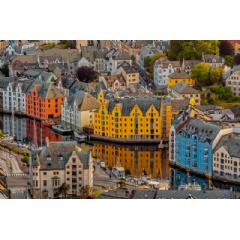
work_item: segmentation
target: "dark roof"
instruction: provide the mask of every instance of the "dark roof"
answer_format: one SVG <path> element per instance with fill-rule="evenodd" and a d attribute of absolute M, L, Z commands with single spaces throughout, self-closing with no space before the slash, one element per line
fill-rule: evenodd
<path fill-rule="evenodd" d="M 184 82 L 181 82 L 171 87 L 171 89 L 180 94 L 199 94 L 199 92 Z"/>
<path fill-rule="evenodd" d="M 203 54 L 204 56 L 204 61 L 208 63 L 214 63 L 213 61 L 215 58 L 216 62 L 217 63 L 222 63 L 222 58 L 220 56 L 211 54 Z"/>
<path fill-rule="evenodd" d="M 75 141 L 69 141 L 65 142 L 51 142 L 49 143 L 49 147 L 45 146 L 42 150 L 31 150 L 31 160 L 33 165 L 36 164 L 37 158 L 37 153 L 39 156 L 39 158 L 41 166 L 40 169 L 64 169 L 67 163 L 73 152 L 74 150 L 82 163 L 84 169 L 88 168 L 89 164 L 90 151 L 80 151 Z M 51 156 L 51 160 L 47 160 L 47 156 Z M 59 156 L 60 157 L 64 158 L 61 160 L 59 160 Z"/>
<path fill-rule="evenodd" d="M 184 71 L 177 71 L 173 72 L 170 76 L 169 74 L 169 78 L 176 79 L 182 78 L 186 79 L 193 78 L 191 76 Z"/>
<path fill-rule="evenodd" d="M 133 199 L 155 199 L 157 194 L 157 189 L 136 189 L 136 190 L 133 196 Z"/>
<path fill-rule="evenodd" d="M 187 98 L 183 98 L 185 99 L 171 99 L 172 112 L 173 111 L 179 111 L 187 109 L 189 105 L 189 99 Z"/>
<path fill-rule="evenodd" d="M 210 144 L 214 143 L 213 142 L 220 130 L 220 127 L 210 123 L 206 123 L 200 120 L 196 119 L 190 119 L 190 122 L 189 120 L 187 124 L 186 121 L 182 127 L 177 129 L 177 132 L 180 133 L 185 136 L 185 135 L 189 134 L 190 136 L 194 135 L 198 137 L 198 141 L 201 142 L 207 142 Z"/>
<path fill-rule="evenodd" d="M 130 194 L 126 194 L 126 191 L 123 189 L 119 189 L 115 190 L 116 191 L 112 190 L 107 192 L 103 192 L 97 199 L 130 199 L 131 197 L 131 195 Z"/>
<path fill-rule="evenodd" d="M 138 73 L 138 71 L 132 67 L 130 66 L 121 66 L 123 69 L 127 74 L 130 73 Z"/>
<path fill-rule="evenodd" d="M 157 199 L 187 199 L 189 196 L 190 194 L 193 198 L 200 199 L 231 199 L 232 192 L 229 190 L 199 190 L 201 191 L 195 190 L 159 190 L 157 194 Z"/>
<path fill-rule="evenodd" d="M 156 108 L 159 114 L 160 114 L 161 102 L 161 98 L 156 97 L 148 98 L 142 98 L 136 97 L 138 98 L 119 98 L 111 99 L 106 106 L 108 108 L 108 112 L 111 113 L 116 105 L 118 105 L 121 110 L 123 116 L 129 116 L 131 112 L 135 105 L 138 105 L 144 116 L 152 104 Z"/>
<path fill-rule="evenodd" d="M 78 91 L 73 95 L 67 98 L 68 105 L 73 106 L 75 101 L 76 101 L 77 106 L 79 111 L 83 111 L 99 109 L 99 108 L 101 105 L 101 104 L 98 100 L 88 93 L 83 91 Z"/>
<path fill-rule="evenodd" d="M 231 136 L 231 132 L 230 134 L 222 136 L 215 149 L 214 150 L 215 153 L 219 148 L 224 147 L 227 152 L 228 152 L 231 157 L 240 158 L 240 140 L 239 136 L 237 136 L 233 134 L 233 139 Z"/>

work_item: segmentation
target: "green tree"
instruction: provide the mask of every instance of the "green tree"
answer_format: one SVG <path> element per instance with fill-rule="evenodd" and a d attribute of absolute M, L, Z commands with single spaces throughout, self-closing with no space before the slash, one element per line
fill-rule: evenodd
<path fill-rule="evenodd" d="M 210 79 L 212 83 L 212 84 L 216 84 L 221 82 L 222 80 L 223 73 L 223 69 L 221 68 L 213 68 L 215 69 L 211 69 L 210 72 Z"/>
<path fill-rule="evenodd" d="M 0 68 L 0 70 L 3 74 L 5 77 L 9 77 L 9 67 L 8 63 L 4 63 L 6 64 L 3 64 L 2 68 Z"/>
<path fill-rule="evenodd" d="M 209 54 L 219 54 L 219 41 L 217 40 L 171 40 L 170 43 L 169 49 L 168 56 L 170 60 L 182 60 L 182 58 L 193 60 L 191 59 L 199 59 L 199 61 L 202 57 L 202 52 Z"/>
<path fill-rule="evenodd" d="M 58 189 L 59 195 L 60 193 L 63 197 L 63 194 L 66 199 L 66 197 L 68 192 L 70 188 L 71 187 L 67 184 L 66 183 L 65 181 Z"/>
<path fill-rule="evenodd" d="M 22 162 L 27 164 L 28 168 L 29 166 L 29 161 L 30 161 L 28 156 L 25 156 L 21 158 L 21 160 Z"/>
<path fill-rule="evenodd" d="M 191 76 L 196 79 L 197 85 L 199 85 L 201 87 L 206 86 L 207 82 L 207 81 L 209 78 L 210 70 L 211 68 L 209 64 L 202 62 L 194 66 L 191 72 Z"/>
<path fill-rule="evenodd" d="M 205 99 L 203 100 L 201 100 L 201 105 L 208 105 L 208 101 Z"/>
<path fill-rule="evenodd" d="M 0 130 L 0 137 L 1 139 L 4 135 L 2 132 L 2 130 Z"/>
<path fill-rule="evenodd" d="M 133 54 L 131 57 L 131 58 L 134 63 L 136 59 L 136 58 Z"/>
<path fill-rule="evenodd" d="M 231 88 L 229 87 L 224 86 L 220 85 L 216 86 L 214 86 L 210 87 L 210 90 L 211 92 L 216 94 L 219 100 L 231 100 L 233 96 L 232 93 Z"/>
<path fill-rule="evenodd" d="M 65 48 L 75 49 L 76 47 L 76 40 L 60 40 L 59 46 L 60 45 L 61 45 L 63 49 L 64 48 L 67 49 Z"/>
<path fill-rule="evenodd" d="M 228 67 L 233 67 L 235 63 L 234 62 L 234 57 L 229 55 L 228 55 L 226 56 L 225 57 L 225 62 Z"/>

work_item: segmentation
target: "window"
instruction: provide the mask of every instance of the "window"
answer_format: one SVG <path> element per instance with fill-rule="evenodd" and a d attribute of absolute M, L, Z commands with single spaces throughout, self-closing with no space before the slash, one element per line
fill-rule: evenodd
<path fill-rule="evenodd" d="M 76 163 L 76 158 L 72 158 L 72 163 Z"/>
<path fill-rule="evenodd" d="M 43 186 L 46 187 L 47 187 L 47 180 L 43 180 Z"/>

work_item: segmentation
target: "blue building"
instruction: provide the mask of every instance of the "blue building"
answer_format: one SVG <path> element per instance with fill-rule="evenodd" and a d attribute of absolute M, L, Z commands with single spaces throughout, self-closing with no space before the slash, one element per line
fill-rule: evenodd
<path fill-rule="evenodd" d="M 212 162 L 212 158 L 213 142 L 220 130 L 220 128 L 213 124 L 204 122 L 200 120 L 189 118 L 181 124 L 176 130 L 175 137 L 175 161 L 180 165 L 187 168 L 195 170 L 201 173 L 212 174 L 212 168 L 213 170 Z"/>

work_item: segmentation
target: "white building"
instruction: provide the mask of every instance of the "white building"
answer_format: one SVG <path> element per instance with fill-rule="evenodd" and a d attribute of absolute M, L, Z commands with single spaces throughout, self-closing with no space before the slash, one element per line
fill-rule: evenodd
<path fill-rule="evenodd" d="M 91 190 L 93 187 L 93 161 L 91 151 L 84 151 L 79 147 L 75 141 L 59 142 L 49 142 L 48 138 L 46 138 L 46 145 L 43 149 L 39 150 L 31 150 L 31 172 L 30 176 L 31 180 L 31 187 L 34 200 L 35 199 L 39 199 L 54 198 L 59 195 L 59 188 L 64 182 L 69 186 L 69 191 L 66 193 L 72 195 L 80 196 L 80 192 L 82 188 L 88 186 Z M 61 198 L 61 192 L 60 195 Z"/>
<path fill-rule="evenodd" d="M 173 65 L 172 64 L 169 60 L 164 58 L 161 58 L 157 60 L 154 65 L 154 84 L 159 88 L 164 88 L 167 86 L 168 82 L 168 76 L 172 74 L 174 71 Z"/>
<path fill-rule="evenodd" d="M 72 127 L 73 129 L 77 129 L 82 130 L 84 126 L 93 126 L 94 120 L 94 111 L 98 109 L 101 105 L 101 103 L 91 95 L 89 93 L 82 91 L 78 91 L 73 95 L 69 97 L 65 97 L 65 98 L 62 104 L 62 109 L 61 120 L 63 125 L 67 125 Z"/>
<path fill-rule="evenodd" d="M 107 63 L 107 71 L 111 72 L 111 75 L 115 75 L 117 71 L 117 70 L 121 65 L 126 64 L 130 66 L 132 65 L 132 60 L 130 56 L 125 52 L 121 52 L 120 50 L 116 50 L 118 51 L 114 52 Z"/>
<path fill-rule="evenodd" d="M 91 62 L 86 59 L 87 58 L 82 57 L 78 62 L 77 66 L 79 67 L 88 66 L 86 67 L 91 67 L 92 66 Z"/>
<path fill-rule="evenodd" d="M 224 63 L 224 59 L 217 55 L 209 54 L 202 53 L 202 61 L 210 65 L 212 67 L 210 68 L 222 67 Z"/>
<path fill-rule="evenodd" d="M 25 138 L 26 140 L 26 118 L 18 117 L 14 115 L 5 115 L 7 114 L 3 115 L 3 132 L 8 133 L 9 133 L 13 136 L 14 136 L 16 140 L 23 141 Z"/>
<path fill-rule="evenodd" d="M 233 128 L 232 132 L 222 136 L 215 149 L 213 153 L 213 175 L 229 180 L 236 181 L 240 182 L 240 150 L 239 152 L 240 146 L 240 137 L 239 139 L 240 128 Z"/>
<path fill-rule="evenodd" d="M 9 44 L 7 48 L 6 46 L 5 53 L 7 53 L 9 55 L 16 55 L 16 52 L 14 48 L 10 45 Z"/>
<path fill-rule="evenodd" d="M 146 70 L 144 64 L 144 58 L 147 57 L 151 57 L 157 52 L 162 52 L 159 50 L 160 49 L 152 46 L 145 46 L 141 49 L 140 54 L 140 59 L 137 60 L 139 64 L 141 69 L 144 70 Z"/>
<path fill-rule="evenodd" d="M 237 71 L 235 72 L 230 76 L 226 79 L 226 86 L 230 87 L 232 92 L 234 96 L 239 96 L 240 94 L 240 71 Z"/>
<path fill-rule="evenodd" d="M 16 81 L 8 84 L 8 85 L 3 91 L 3 110 L 6 111 L 15 111 L 23 113 L 25 113 L 26 108 L 25 97 L 24 88 L 31 82 L 29 81 L 22 82 L 18 81 Z"/>

